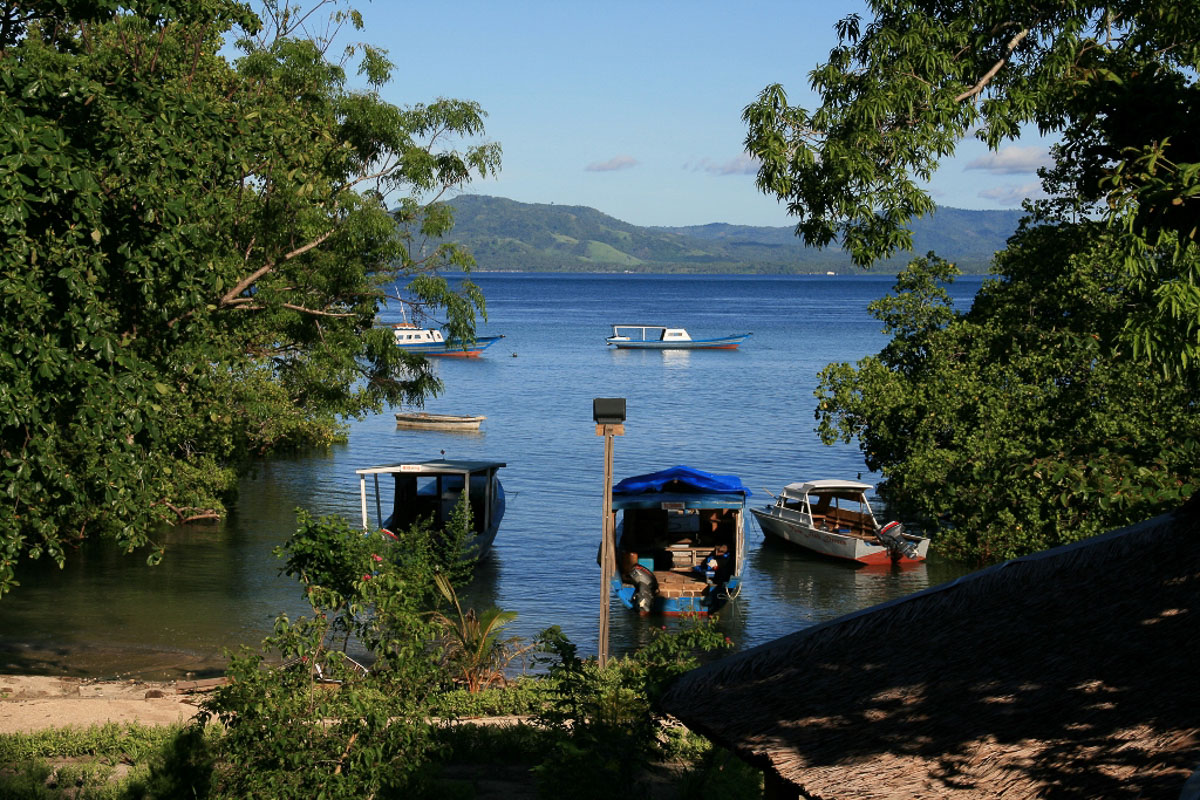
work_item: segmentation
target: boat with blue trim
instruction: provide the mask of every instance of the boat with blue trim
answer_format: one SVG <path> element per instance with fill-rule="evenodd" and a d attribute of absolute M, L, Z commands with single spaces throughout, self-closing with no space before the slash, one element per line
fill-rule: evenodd
<path fill-rule="evenodd" d="M 656 350 L 679 349 L 735 349 L 753 333 L 737 334 L 719 338 L 701 339 L 692 339 L 685 329 L 660 326 L 638 325 L 612 325 L 613 334 L 606 339 L 607 344 L 618 349 L 649 349 Z"/>
<path fill-rule="evenodd" d="M 504 491 L 497 473 L 507 463 L 494 461 L 441 459 L 428 461 L 390 464 L 359 469 L 362 528 L 369 531 L 368 476 L 372 477 L 374 493 L 374 508 L 380 529 L 394 538 L 420 521 L 430 521 L 435 531 L 444 530 L 459 502 L 466 501 L 471 515 L 471 536 L 464 546 L 464 552 L 480 560 L 487 555 L 496 535 L 506 507 Z M 394 478 L 394 495 L 390 513 L 384 518 L 380 482 L 380 476 Z"/>
<path fill-rule="evenodd" d="M 613 590 L 624 605 L 643 614 L 706 615 L 717 611 L 739 592 L 744 558 L 744 510 L 750 492 L 736 476 L 713 474 L 682 465 L 657 472 L 626 478 L 615 485 L 612 491 L 613 516 L 621 515 L 615 529 L 617 574 L 612 579 Z"/>
<path fill-rule="evenodd" d="M 420 328 L 411 323 L 397 323 L 393 325 L 396 346 L 407 351 L 427 356 L 462 357 L 478 357 L 483 351 L 505 337 L 501 335 L 478 337 L 469 343 L 456 339 L 446 339 L 440 330 L 428 328 Z"/>

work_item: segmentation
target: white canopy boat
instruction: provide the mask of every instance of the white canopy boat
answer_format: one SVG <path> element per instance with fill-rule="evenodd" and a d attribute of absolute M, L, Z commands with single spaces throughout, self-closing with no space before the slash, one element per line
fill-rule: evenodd
<path fill-rule="evenodd" d="M 505 496 L 497 471 L 506 466 L 505 462 L 461 460 L 434 460 L 430 461 L 391 464 L 359 469 L 362 525 L 364 531 L 369 530 L 368 475 L 373 481 L 375 510 L 379 528 L 392 535 L 410 527 L 419 520 L 430 519 L 436 530 L 444 529 L 460 499 L 465 495 L 471 514 L 473 536 L 464 549 L 478 558 L 486 556 L 495 537 L 505 510 Z M 394 498 L 389 515 L 384 518 L 380 482 L 380 476 L 392 476 L 394 485 Z"/>
<path fill-rule="evenodd" d="M 735 349 L 752 334 L 748 333 L 708 339 L 692 339 L 685 329 L 660 326 L 634 325 L 612 325 L 613 334 L 605 340 L 608 345 L 621 349 L 652 349 L 656 350 L 677 349 Z"/>
<path fill-rule="evenodd" d="M 929 539 L 904 532 L 900 522 L 891 522 L 881 527 L 876 520 L 866 496 L 874 487 L 869 484 L 847 480 L 817 480 L 788 484 L 773 505 L 750 509 L 764 533 L 826 556 L 867 564 L 923 561 L 927 556 Z"/>

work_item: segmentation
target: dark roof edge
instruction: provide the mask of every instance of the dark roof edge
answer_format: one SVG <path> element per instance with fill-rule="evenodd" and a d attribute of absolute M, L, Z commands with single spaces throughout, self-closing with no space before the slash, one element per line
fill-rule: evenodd
<path fill-rule="evenodd" d="M 664 699 L 667 712 L 678 714 L 670 704 L 672 696 L 687 695 L 698 681 L 720 683 L 725 672 L 736 671 L 740 680 L 746 680 L 751 673 L 742 666 L 745 662 L 761 658 L 763 654 L 786 649 L 800 641 L 823 635 L 832 630 L 850 625 L 866 616 L 889 609 L 903 607 L 947 592 L 968 590 L 978 582 L 1023 565 L 1066 558 L 1080 551 L 1141 534 L 1152 529 L 1193 516 L 1200 506 L 1189 503 L 1179 509 L 1129 526 L 1040 552 L 1020 557 L 981 569 L 951 581 L 844 615 L 795 632 L 697 668 L 683 675 L 668 691 Z M 765 658 L 757 671 L 769 672 L 774 669 L 771 659 Z"/>

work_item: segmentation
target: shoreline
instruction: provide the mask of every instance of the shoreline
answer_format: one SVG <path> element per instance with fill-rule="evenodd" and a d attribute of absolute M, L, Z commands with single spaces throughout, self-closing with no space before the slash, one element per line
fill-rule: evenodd
<path fill-rule="evenodd" d="M 186 723 L 198 713 L 203 692 L 219 684 L 219 679 L 193 681 L 103 680 L 66 676 L 0 674 L 0 734 L 28 734 L 54 728 L 83 728 L 110 723 L 160 726 Z"/>
<path fill-rule="evenodd" d="M 160 683 L 212 678 L 223 676 L 230 660 L 225 655 L 186 650 L 172 650 L 149 647 L 131 648 L 125 645 L 104 646 L 93 643 L 72 646 L 25 643 L 0 640 L 0 676 L 24 676 L 79 679 L 89 681 L 115 681 L 136 680 Z"/>

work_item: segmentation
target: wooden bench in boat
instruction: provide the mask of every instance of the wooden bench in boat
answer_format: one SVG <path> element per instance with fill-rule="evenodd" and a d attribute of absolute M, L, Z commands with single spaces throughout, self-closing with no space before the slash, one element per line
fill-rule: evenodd
<path fill-rule="evenodd" d="M 658 583 L 658 594 L 663 597 L 683 597 L 702 596 L 708 588 L 708 585 L 701 574 L 688 571 L 676 570 L 655 570 L 654 575 Z"/>
<path fill-rule="evenodd" d="M 874 538 L 874 527 L 870 518 L 857 512 L 842 510 L 832 510 L 823 514 L 813 513 L 812 518 L 814 527 L 818 529 L 850 535 L 859 538 L 870 539 Z"/>

